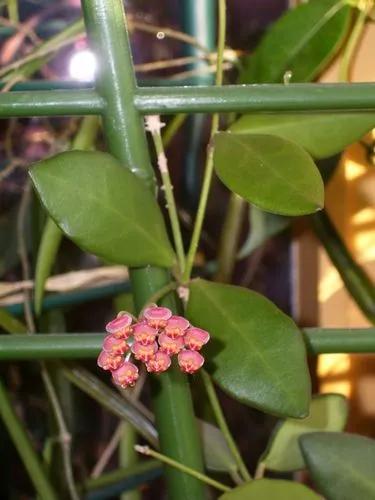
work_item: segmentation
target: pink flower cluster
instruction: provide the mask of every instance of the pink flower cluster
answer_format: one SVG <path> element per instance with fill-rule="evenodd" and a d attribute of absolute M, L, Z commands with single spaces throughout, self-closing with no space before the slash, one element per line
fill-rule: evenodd
<path fill-rule="evenodd" d="M 204 362 L 204 358 L 198 351 L 209 341 L 210 335 L 204 330 L 191 326 L 188 320 L 183 317 L 173 315 L 169 308 L 150 305 L 143 312 L 138 322 L 133 323 L 133 317 L 125 312 L 121 312 L 116 318 L 106 325 L 106 330 L 108 334 L 103 341 L 102 350 L 97 360 L 98 366 L 111 372 L 114 383 L 124 388 L 133 386 L 139 377 L 139 368 L 130 361 L 132 356 L 137 360 L 144 363 L 148 372 L 160 373 L 165 371 L 171 366 L 171 356 L 177 355 L 178 365 L 183 372 L 191 374 L 201 368 Z"/>

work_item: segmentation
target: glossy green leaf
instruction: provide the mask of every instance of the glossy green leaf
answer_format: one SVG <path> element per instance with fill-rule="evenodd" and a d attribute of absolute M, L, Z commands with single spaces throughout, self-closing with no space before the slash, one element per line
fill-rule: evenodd
<path fill-rule="evenodd" d="M 286 72 L 291 72 L 291 82 L 304 82 L 313 80 L 325 66 L 329 63 L 344 41 L 350 24 L 351 9 L 346 2 L 339 0 L 313 0 L 288 11 L 278 20 L 271 27 L 262 39 L 255 51 L 244 59 L 244 68 L 240 76 L 240 83 L 282 83 Z"/>
<path fill-rule="evenodd" d="M 306 149 L 313 157 L 319 159 L 326 158 L 341 152 L 349 145 L 357 141 L 375 126 L 375 113 L 307 113 L 297 114 L 280 113 L 276 114 L 263 114 L 245 115 L 241 117 L 231 126 L 230 130 L 236 133 L 255 134 L 268 134 L 275 135 L 294 142 Z"/>
<path fill-rule="evenodd" d="M 316 431 L 342 431 L 346 424 L 348 412 L 348 406 L 346 398 L 339 394 L 326 394 L 313 397 L 311 403 L 309 416 L 304 419 L 288 419 L 280 423 L 275 430 L 271 438 L 267 450 L 261 460 L 267 469 L 283 472 L 296 470 L 305 468 L 305 464 L 299 446 L 298 439 L 302 435 Z"/>
<path fill-rule="evenodd" d="M 199 420 L 198 423 L 202 441 L 204 458 L 206 466 L 209 470 L 221 472 L 237 471 L 237 465 L 230 450 L 229 449 L 223 434 L 219 428 L 205 421 Z"/>
<path fill-rule="evenodd" d="M 315 212 L 323 207 L 324 201 L 324 185 L 319 172 L 311 157 L 303 148 L 292 142 L 276 136 L 255 134 L 240 134 L 221 132 L 214 137 L 214 163 L 217 174 L 222 181 L 228 188 L 263 210 L 283 215 L 301 215 Z"/>
<path fill-rule="evenodd" d="M 375 496 L 375 441 L 371 439 L 357 435 L 341 433 L 315 433 L 300 437 L 300 443 L 303 455 L 313 479 L 314 483 L 327 500 L 373 500 Z"/>
<path fill-rule="evenodd" d="M 174 255 L 168 239 L 160 210 L 152 194 L 137 177 L 110 155 L 100 152 L 72 151 L 63 153 L 38 163 L 32 167 L 30 175 L 42 202 L 51 216 L 64 233 L 83 249 L 111 262 L 133 266 L 156 265 L 170 267 L 174 261 Z"/>
<path fill-rule="evenodd" d="M 225 494 L 219 497 L 219 500 L 318 500 L 321 498 L 310 489 L 303 485 L 295 482 L 283 480 L 261 479 L 240 486 Z"/>
<path fill-rule="evenodd" d="M 272 237 L 280 233 L 290 225 L 291 219 L 287 217 L 262 211 L 254 206 L 250 206 L 249 211 L 249 219 L 250 225 L 249 234 L 238 253 L 237 258 L 242 259 L 247 257 L 252 254 L 252 252 L 261 246 Z"/>
<path fill-rule="evenodd" d="M 290 416 L 301 418 L 307 415 L 310 401 L 310 379 L 306 360 L 305 347 L 301 333 L 293 321 L 266 298 L 245 288 L 214 283 L 199 279 L 193 281 L 190 287 L 190 296 L 186 315 L 196 325 L 209 331 L 212 337 L 206 349 L 207 368 L 221 388 L 237 399 L 266 412 L 282 416 Z"/>

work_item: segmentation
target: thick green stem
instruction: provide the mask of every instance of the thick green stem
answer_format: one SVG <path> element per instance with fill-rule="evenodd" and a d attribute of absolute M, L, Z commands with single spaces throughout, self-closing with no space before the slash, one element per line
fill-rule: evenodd
<path fill-rule="evenodd" d="M 58 500 L 58 496 L 49 481 L 47 473 L 36 452 L 25 429 L 23 424 L 16 413 L 13 407 L 3 382 L 0 379 L 0 414 L 3 421 L 21 458 L 39 496 L 43 500 Z"/>
<path fill-rule="evenodd" d="M 343 241 L 325 211 L 314 214 L 311 218 L 313 228 L 320 240 L 341 277 L 348 291 L 364 314 L 371 323 L 375 324 L 375 288 L 369 277 L 360 266 L 356 263 L 346 247 Z"/>
<path fill-rule="evenodd" d="M 201 374 L 211 407 L 215 416 L 217 423 L 223 434 L 228 446 L 236 461 L 239 470 L 244 481 L 250 481 L 252 478 L 242 458 L 235 441 L 232 436 L 224 415 L 213 384 L 210 377 L 207 372 L 203 370 Z"/>
<path fill-rule="evenodd" d="M 214 154 L 212 141 L 219 128 L 219 116 L 216 112 L 212 117 L 210 137 L 210 142 L 208 147 L 203 182 L 195 223 L 189 249 L 186 260 L 186 264 L 183 276 L 183 281 L 187 282 L 190 278 L 194 263 L 195 256 L 197 251 L 201 234 L 204 219 L 206 211 L 209 193 L 211 185 L 214 164 L 213 163 L 213 154 Z M 223 81 L 223 63 L 225 43 L 226 27 L 226 0 L 218 0 L 218 42 L 217 55 L 218 53 L 216 76 L 215 82 L 216 86 L 221 86 Z"/>
<path fill-rule="evenodd" d="M 121 0 L 85 0 L 83 4 L 84 16 L 90 39 L 99 61 L 97 89 L 105 104 L 103 115 L 104 132 L 110 152 L 154 191 L 155 181 L 150 161 L 142 118 L 135 105 L 134 98 L 137 90 L 128 37 L 124 22 L 126 18 Z M 159 432 L 160 445 L 162 452 L 197 470 L 203 471 L 202 453 L 187 377 L 174 368 L 158 378 L 158 385 L 153 391 L 154 409 Z M 143 269 L 130 269 L 130 276 L 137 311 L 148 301 L 150 296 L 170 282 L 170 275 L 166 270 L 148 267 Z M 166 468 L 166 474 L 169 497 L 172 500 L 200 500 L 204 498 L 204 489 L 200 481 L 172 468 Z M 177 313 L 175 301 L 168 298 L 168 302 Z"/>

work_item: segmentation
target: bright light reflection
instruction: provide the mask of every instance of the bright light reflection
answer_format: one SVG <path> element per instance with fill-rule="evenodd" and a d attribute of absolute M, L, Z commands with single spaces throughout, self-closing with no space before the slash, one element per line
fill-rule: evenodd
<path fill-rule="evenodd" d="M 96 59 L 94 55 L 91 51 L 87 50 L 83 50 L 74 53 L 71 58 L 69 64 L 69 73 L 71 77 L 75 80 L 82 81 L 93 81 L 95 77 L 97 67 L 97 63 Z"/>

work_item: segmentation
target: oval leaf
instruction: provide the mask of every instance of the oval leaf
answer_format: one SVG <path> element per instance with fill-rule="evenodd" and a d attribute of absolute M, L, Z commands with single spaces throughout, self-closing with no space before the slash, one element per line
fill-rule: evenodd
<path fill-rule="evenodd" d="M 232 472 L 237 470 L 237 465 L 235 460 L 220 429 L 209 423 L 198 419 L 198 424 L 202 441 L 203 451 L 206 466 L 209 470 L 221 472 Z"/>
<path fill-rule="evenodd" d="M 283 472 L 297 470 L 305 468 L 305 464 L 299 447 L 298 438 L 304 434 L 316 431 L 342 431 L 346 424 L 348 412 L 348 406 L 346 398 L 339 394 L 323 394 L 312 398 L 309 416 L 304 419 L 288 419 L 280 423 L 275 430 L 272 436 L 267 450 L 261 460 L 267 469 Z"/>
<path fill-rule="evenodd" d="M 219 500 L 319 500 L 320 497 L 304 485 L 290 481 L 282 480 L 260 479 L 240 486 L 225 494 L 219 497 Z"/>
<path fill-rule="evenodd" d="M 212 283 L 202 280 L 196 280 L 191 284 L 187 315 L 193 323 L 209 331 L 213 337 L 207 347 L 208 368 L 219 385 L 232 396 L 245 403 L 267 412 L 283 416 L 304 417 L 308 413 L 310 398 L 310 380 L 306 360 L 305 348 L 301 333 L 292 320 L 277 308 L 274 304 L 264 297 L 254 292 L 241 287 Z"/>
<path fill-rule="evenodd" d="M 83 249 L 111 262 L 133 266 L 158 265 L 167 267 L 174 263 L 174 255 L 168 239 L 160 209 L 151 193 L 135 175 L 125 168 L 114 158 L 108 154 L 100 152 L 69 151 L 39 162 L 30 171 L 31 178 L 43 204 L 56 223 L 68 237 Z"/>
<path fill-rule="evenodd" d="M 315 484 L 328 500 L 373 500 L 375 496 L 375 441 L 365 437 L 342 433 L 315 433 L 300 437 L 300 443 L 302 452 Z"/>
<path fill-rule="evenodd" d="M 375 113 L 339 113 L 295 114 L 280 113 L 276 114 L 263 114 L 245 115 L 240 118 L 231 126 L 230 130 L 236 133 L 255 134 L 269 134 L 278 136 L 296 143 L 305 149 L 316 159 L 321 159 L 329 157 L 341 152 L 349 145 L 357 141 L 375 126 Z"/>
<path fill-rule="evenodd" d="M 244 68 L 240 76 L 240 83 L 282 83 L 286 72 L 291 71 L 291 82 L 302 82 L 311 81 L 327 65 L 338 50 L 345 38 L 350 24 L 351 8 L 340 0 L 314 0 L 287 11 L 279 20 L 274 23 L 263 38 L 253 54 L 244 59 Z"/>
<path fill-rule="evenodd" d="M 219 177 L 227 187 L 251 203 L 264 210 L 283 215 L 301 215 L 315 212 L 323 207 L 324 201 L 324 186 L 319 171 L 308 153 L 299 146 L 282 138 L 270 135 L 246 134 L 238 134 L 223 132 L 216 135 L 214 139 L 214 162 L 216 171 Z"/>

